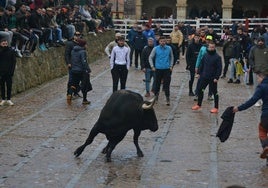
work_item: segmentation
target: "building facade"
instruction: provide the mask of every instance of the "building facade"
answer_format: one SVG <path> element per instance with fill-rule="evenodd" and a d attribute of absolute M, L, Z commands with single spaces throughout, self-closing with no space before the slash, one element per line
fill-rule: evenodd
<path fill-rule="evenodd" d="M 119 6 L 120 11 L 124 12 L 124 16 L 134 19 L 140 19 L 143 14 L 150 18 L 167 18 L 171 17 L 179 19 L 185 19 L 189 18 L 193 19 L 197 17 L 202 18 L 209 16 L 215 11 L 219 14 L 221 18 L 229 19 L 233 18 L 254 17 L 268 17 L 268 0 L 254 0 L 256 1 L 248 0 L 198 0 L 136 0 L 114 0 L 117 6 L 117 11 Z"/>

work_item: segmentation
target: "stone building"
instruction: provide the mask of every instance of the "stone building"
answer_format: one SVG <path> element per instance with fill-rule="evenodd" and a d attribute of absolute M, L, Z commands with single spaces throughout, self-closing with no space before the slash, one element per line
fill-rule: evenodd
<path fill-rule="evenodd" d="M 113 8 L 115 12 L 117 10 L 124 14 L 125 17 L 129 17 L 133 19 L 140 19 L 144 12 L 148 18 L 169 18 L 172 14 L 173 18 L 183 19 L 199 17 L 198 18 L 209 16 L 215 11 L 223 18 L 228 18 L 256 17 L 268 17 L 268 1 L 266 0 L 224 0 L 185 0 L 110 0 L 110 2 L 114 4 Z"/>

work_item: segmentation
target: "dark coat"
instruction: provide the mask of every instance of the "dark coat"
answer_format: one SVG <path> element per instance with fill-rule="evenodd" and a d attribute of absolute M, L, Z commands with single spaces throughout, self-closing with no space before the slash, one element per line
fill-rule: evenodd
<path fill-rule="evenodd" d="M 233 106 L 229 107 L 227 107 L 225 111 L 223 113 L 221 117 L 223 120 L 220 126 L 216 135 L 218 138 L 219 136 L 220 141 L 223 142 L 224 142 L 228 139 L 232 129 L 235 115 L 235 113 L 233 113 Z"/>
<path fill-rule="evenodd" d="M 0 76 L 6 75 L 13 76 L 14 74 L 16 63 L 16 56 L 15 51 L 8 47 L 4 48 L 0 47 Z"/>

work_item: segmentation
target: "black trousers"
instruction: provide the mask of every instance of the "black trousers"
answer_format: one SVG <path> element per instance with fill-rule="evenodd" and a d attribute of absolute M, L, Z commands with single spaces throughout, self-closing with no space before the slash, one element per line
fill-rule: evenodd
<path fill-rule="evenodd" d="M 140 61 L 141 63 L 141 56 L 142 50 L 138 49 L 135 49 L 135 67 L 138 68 L 138 62 Z"/>
<path fill-rule="evenodd" d="M 2 100 L 7 100 L 5 99 L 10 100 L 11 98 L 12 82 L 12 76 L 10 75 L 3 75 L 1 76 L 0 77 L 0 82 L 1 90 L 1 94 Z M 7 94 L 6 92 L 7 90 Z"/>
<path fill-rule="evenodd" d="M 125 89 L 126 88 L 126 84 L 128 72 L 128 70 L 126 66 L 127 65 L 116 65 L 116 63 L 111 71 L 113 82 L 113 92 L 117 91 L 118 89 L 118 84 L 120 79 L 120 87 L 121 89 Z"/>
<path fill-rule="evenodd" d="M 227 56 L 224 56 L 224 63 L 223 76 L 226 76 L 227 70 L 228 72 L 228 67 L 230 63 L 229 61 L 231 57 Z"/>
<path fill-rule="evenodd" d="M 168 97 L 170 97 L 170 87 L 171 77 L 171 73 L 170 69 L 156 69 L 156 82 L 155 95 L 158 96 L 159 94 L 161 83 L 162 79 L 163 81 L 163 88 L 165 92 L 165 96 Z"/>
<path fill-rule="evenodd" d="M 213 79 L 209 79 L 201 78 L 199 79 L 200 81 L 200 87 L 198 91 L 198 105 L 201 106 L 202 104 L 203 99 L 204 95 L 204 92 L 207 86 L 209 85 L 210 88 L 212 93 L 214 96 L 214 107 L 217 108 L 218 108 L 219 104 L 219 98 L 217 88 L 217 83 L 214 82 Z"/>

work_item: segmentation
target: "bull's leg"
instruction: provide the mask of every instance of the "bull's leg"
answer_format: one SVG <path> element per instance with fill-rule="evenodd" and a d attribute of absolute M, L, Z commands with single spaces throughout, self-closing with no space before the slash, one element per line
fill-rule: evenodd
<path fill-rule="evenodd" d="M 109 138 L 109 142 L 107 146 L 106 160 L 107 162 L 111 162 L 111 154 L 114 149 L 119 142 L 122 141 L 123 138 L 125 137 L 126 133 L 123 134 L 115 137 Z"/>
<path fill-rule="evenodd" d="M 105 154 L 107 153 L 107 148 L 108 150 L 109 143 L 103 148 L 102 153 Z"/>
<path fill-rule="evenodd" d="M 75 157 L 78 157 L 84 150 L 86 146 L 91 144 L 93 141 L 95 137 L 99 132 L 95 127 L 95 125 L 90 132 L 90 133 L 85 143 L 79 147 L 78 147 L 74 153 Z"/>
<path fill-rule="evenodd" d="M 134 130 L 134 133 L 133 140 L 136 147 L 138 157 L 143 157 L 144 155 L 140 148 L 138 143 L 138 139 L 141 133 L 141 130 Z"/>

